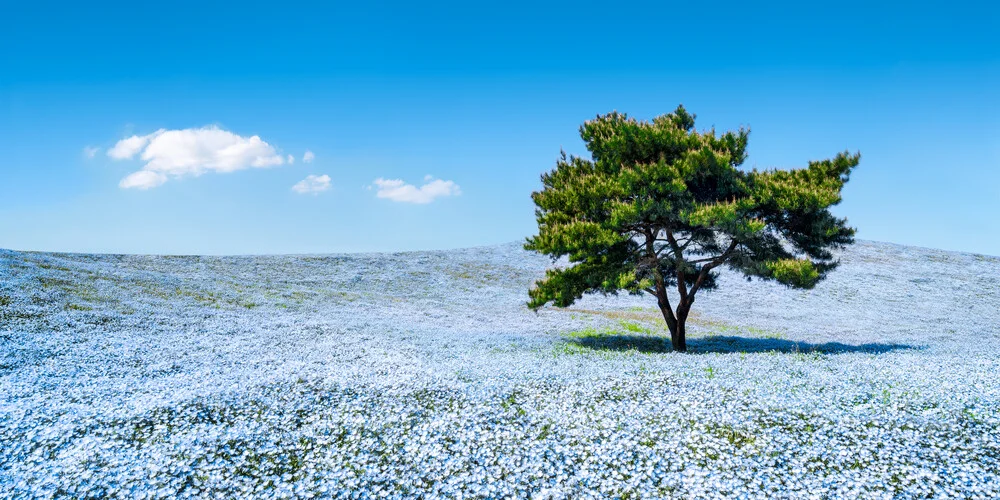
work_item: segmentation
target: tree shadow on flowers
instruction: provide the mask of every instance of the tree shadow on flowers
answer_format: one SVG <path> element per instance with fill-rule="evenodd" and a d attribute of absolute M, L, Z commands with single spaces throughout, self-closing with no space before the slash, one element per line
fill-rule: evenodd
<path fill-rule="evenodd" d="M 785 353 L 816 353 L 829 354 L 860 353 L 881 354 L 898 350 L 918 349 L 918 347 L 905 344 L 870 343 L 855 345 L 832 342 L 818 344 L 780 339 L 731 336 L 715 336 L 687 338 L 688 353 L 764 353 L 768 352 Z M 571 343 L 588 349 L 610 351 L 636 351 L 646 353 L 663 353 L 672 352 L 670 341 L 668 337 L 649 335 L 612 335 L 582 336 L 570 339 Z"/>
<path fill-rule="evenodd" d="M 647 353 L 672 352 L 669 338 L 650 335 L 612 335 L 594 335 L 584 336 L 568 339 L 572 344 L 594 350 L 615 351 L 637 351 Z"/>
<path fill-rule="evenodd" d="M 917 349 L 917 347 L 906 344 L 869 343 L 857 345 L 846 344 L 838 342 L 812 343 L 782 339 L 729 336 L 708 336 L 688 340 L 688 349 L 693 352 L 700 353 L 759 353 L 768 352 L 791 353 L 814 353 L 833 354 L 856 353 L 882 354 L 898 350 L 904 350 Z"/>

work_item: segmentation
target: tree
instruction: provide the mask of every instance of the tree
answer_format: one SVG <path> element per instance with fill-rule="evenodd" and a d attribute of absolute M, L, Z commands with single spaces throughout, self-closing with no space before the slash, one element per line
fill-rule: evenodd
<path fill-rule="evenodd" d="M 552 269 L 530 291 L 529 307 L 536 310 L 549 303 L 565 308 L 588 292 L 653 294 L 669 329 L 674 351 L 686 351 L 685 324 L 698 292 L 717 288 L 718 269 L 725 266 L 747 277 L 773 280 L 793 288 L 811 289 L 838 265 L 831 251 L 853 243 L 854 229 L 828 211 L 841 200 L 841 191 L 861 155 L 843 152 L 828 160 L 809 162 L 806 168 L 791 170 L 747 170 L 739 168 L 745 162 L 749 131 L 743 128 L 717 136 L 714 130 L 695 132 L 695 117 L 680 106 L 674 112 L 646 122 L 614 112 L 583 123 L 579 131 L 593 159 L 562 155 L 554 170 L 542 175 L 543 190 L 533 193 L 539 232 L 528 240 L 524 248 L 551 256 L 554 262 L 567 256 L 571 266 Z M 676 295 L 673 309 L 669 295 Z"/>

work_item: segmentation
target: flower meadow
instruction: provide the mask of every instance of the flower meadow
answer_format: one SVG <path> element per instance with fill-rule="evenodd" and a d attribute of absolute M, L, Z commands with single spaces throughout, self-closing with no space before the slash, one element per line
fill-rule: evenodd
<path fill-rule="evenodd" d="M 310 256 L 212 257 L 91 255 L 0 251 L 0 497 L 12 498 L 727 498 L 997 498 L 1000 492 L 1000 258 L 861 241 L 841 254 L 842 265 L 813 291 L 799 291 L 723 273 L 719 290 L 699 296 L 689 327 L 689 354 L 670 353 L 667 333 L 652 298 L 643 296 L 587 297 L 568 309 L 527 310 L 527 288 L 553 263 L 514 244 L 454 251 Z"/>

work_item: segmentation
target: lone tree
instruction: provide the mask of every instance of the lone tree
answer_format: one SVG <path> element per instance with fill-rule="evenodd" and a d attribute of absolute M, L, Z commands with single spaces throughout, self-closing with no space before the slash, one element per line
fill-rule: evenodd
<path fill-rule="evenodd" d="M 741 170 L 740 165 L 745 161 L 749 130 L 742 129 L 717 136 L 714 130 L 695 132 L 695 117 L 680 106 L 673 112 L 646 123 L 616 112 L 585 122 L 579 131 L 593 159 L 562 155 L 554 170 L 542 175 L 543 190 L 533 193 L 540 234 L 528 239 L 524 248 L 552 256 L 553 261 L 568 255 L 570 267 L 551 269 L 530 291 L 529 307 L 537 309 L 550 302 L 559 307 L 569 306 L 586 292 L 653 294 L 669 328 L 673 350 L 686 352 L 685 323 L 698 292 L 717 287 L 718 268 L 725 265 L 751 279 L 755 277 L 805 289 L 811 288 L 838 264 L 830 250 L 853 243 L 854 229 L 828 211 L 841 200 L 841 191 L 861 155 L 843 152 L 828 160 L 809 162 L 808 167 L 794 170 Z M 676 309 L 672 309 L 670 295 L 675 295 Z"/>

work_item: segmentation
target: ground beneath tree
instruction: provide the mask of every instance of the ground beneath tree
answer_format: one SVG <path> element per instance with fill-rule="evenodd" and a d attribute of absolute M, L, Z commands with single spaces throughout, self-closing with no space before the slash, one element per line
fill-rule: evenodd
<path fill-rule="evenodd" d="M 527 289 L 551 262 L 510 245 L 441 252 L 228 258 L 70 255 L 0 251 L 0 497 L 245 497 L 251 495 L 274 497 L 428 498 L 781 497 L 997 497 L 1000 485 L 1000 259 L 863 241 L 842 255 L 842 266 L 813 291 L 796 291 L 724 274 L 720 290 L 699 296 L 689 327 L 689 354 L 670 353 L 667 333 L 650 297 L 587 298 L 568 310 L 527 311 Z"/>

